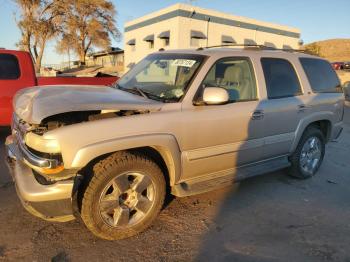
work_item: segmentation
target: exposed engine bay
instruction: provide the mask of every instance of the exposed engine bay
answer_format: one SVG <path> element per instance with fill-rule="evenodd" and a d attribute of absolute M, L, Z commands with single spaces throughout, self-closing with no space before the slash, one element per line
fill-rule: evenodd
<path fill-rule="evenodd" d="M 63 113 L 51 116 L 44 119 L 42 121 L 39 125 L 31 125 L 31 131 L 38 135 L 41 135 L 47 132 L 61 127 L 79 123 L 86 122 L 101 120 L 111 118 L 130 116 L 135 115 L 149 113 L 149 110 L 97 110 L 93 111 L 83 111 L 71 112 Z"/>

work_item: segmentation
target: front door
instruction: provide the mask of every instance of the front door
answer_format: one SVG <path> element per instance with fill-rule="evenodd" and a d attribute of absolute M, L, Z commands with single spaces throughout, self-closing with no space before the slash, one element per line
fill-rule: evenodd
<path fill-rule="evenodd" d="M 182 127 L 180 145 L 183 151 L 182 157 L 183 169 L 183 174 L 182 178 L 186 179 L 212 173 L 234 169 L 239 166 L 257 161 L 262 157 L 263 135 L 263 119 L 260 115 L 256 84 L 251 63 L 248 58 L 225 58 L 216 62 L 203 81 L 201 88 L 210 87 L 221 87 L 226 89 L 229 94 L 230 100 L 227 104 L 214 106 L 206 105 L 194 106 L 189 108 L 185 108 L 182 113 Z"/>

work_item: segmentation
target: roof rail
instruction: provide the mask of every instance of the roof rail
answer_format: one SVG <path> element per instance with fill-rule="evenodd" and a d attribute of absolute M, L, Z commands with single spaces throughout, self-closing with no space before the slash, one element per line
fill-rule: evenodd
<path fill-rule="evenodd" d="M 222 45 L 218 45 L 203 47 L 198 48 L 197 51 L 201 51 L 201 50 L 214 48 L 225 47 L 236 47 L 251 48 L 255 48 L 261 50 L 265 50 L 280 51 L 291 52 L 295 52 L 308 53 L 307 50 L 301 49 L 281 49 L 273 47 L 265 46 L 266 45 L 252 44 L 224 44 Z"/>

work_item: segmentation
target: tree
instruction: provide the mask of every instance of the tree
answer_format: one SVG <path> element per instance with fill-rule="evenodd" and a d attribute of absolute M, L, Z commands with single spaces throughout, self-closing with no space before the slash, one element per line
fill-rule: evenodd
<path fill-rule="evenodd" d="M 65 9 L 65 18 L 62 27 L 62 32 L 58 44 L 58 51 L 63 52 L 67 52 L 66 48 L 70 47 L 79 57 L 81 63 L 85 65 L 85 58 L 88 52 L 93 46 L 102 48 L 106 48 L 110 46 L 111 42 L 110 36 L 116 39 L 120 38 L 120 33 L 115 24 L 114 16 L 116 15 L 115 7 L 111 1 L 103 0 L 61 0 Z"/>
<path fill-rule="evenodd" d="M 60 32 L 59 27 L 63 13 L 61 2 L 53 0 L 14 0 L 20 10 L 20 14 L 18 18 L 17 23 L 22 35 L 21 39 L 18 44 L 19 47 L 29 52 L 33 59 L 36 72 L 39 72 L 41 65 L 44 52 L 47 42 Z"/>
<path fill-rule="evenodd" d="M 65 34 L 61 36 L 61 41 L 60 39 L 59 44 L 56 45 L 56 51 L 60 54 L 67 54 L 68 56 L 68 67 L 70 70 L 71 56 L 71 50 L 73 49 L 72 47 L 75 43 L 73 37 L 67 34 Z"/>

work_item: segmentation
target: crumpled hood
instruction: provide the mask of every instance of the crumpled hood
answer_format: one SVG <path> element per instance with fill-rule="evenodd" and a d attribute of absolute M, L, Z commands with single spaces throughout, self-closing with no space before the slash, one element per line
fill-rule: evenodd
<path fill-rule="evenodd" d="M 14 110 L 18 117 L 31 124 L 39 124 L 44 119 L 50 116 L 62 113 L 77 111 L 106 110 L 145 110 L 156 111 L 161 109 L 162 103 L 157 101 L 150 100 L 127 92 L 104 86 L 63 86 L 45 86 L 33 87 L 20 90 L 16 95 L 13 102 Z"/>

